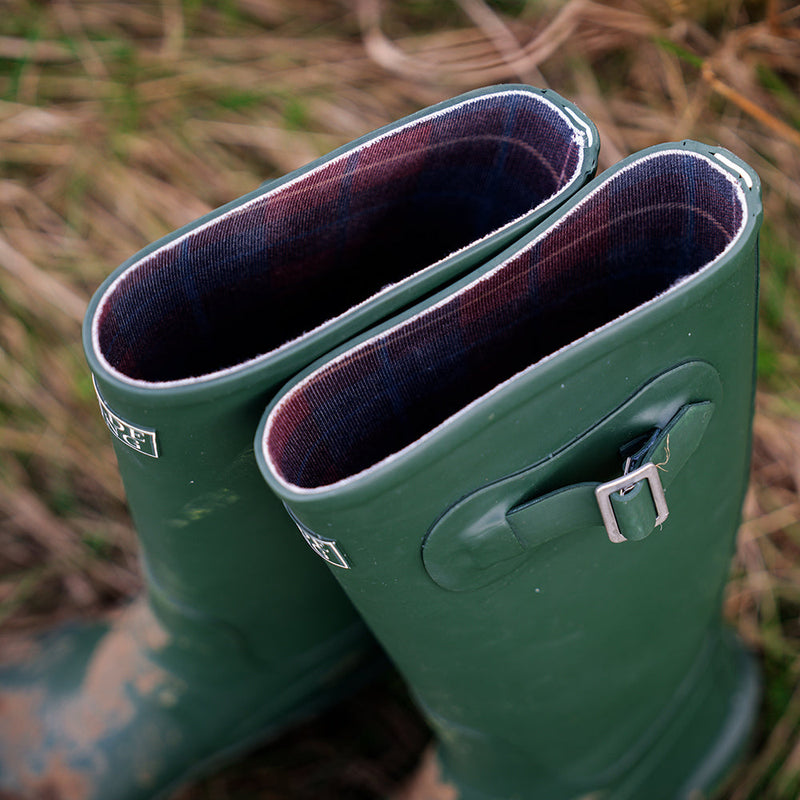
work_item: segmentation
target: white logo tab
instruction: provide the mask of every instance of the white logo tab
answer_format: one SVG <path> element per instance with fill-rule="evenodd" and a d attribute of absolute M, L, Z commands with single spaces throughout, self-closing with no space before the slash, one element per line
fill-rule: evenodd
<path fill-rule="evenodd" d="M 124 420 L 112 411 L 104 401 L 95 382 L 95 389 L 104 421 L 112 434 L 130 448 L 148 456 L 155 458 L 159 458 L 158 445 L 155 430 L 137 427 Z"/>
<path fill-rule="evenodd" d="M 298 527 L 305 540 L 316 553 L 327 562 L 334 566 L 345 569 L 351 569 L 350 565 L 338 544 L 333 540 L 325 539 L 314 534 L 310 531 L 301 527 L 298 523 Z"/>

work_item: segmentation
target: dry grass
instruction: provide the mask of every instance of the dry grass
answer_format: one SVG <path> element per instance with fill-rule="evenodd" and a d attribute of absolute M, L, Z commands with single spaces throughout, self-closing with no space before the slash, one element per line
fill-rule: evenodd
<path fill-rule="evenodd" d="M 0 628 L 5 636 L 64 617 L 95 612 L 130 595 L 139 585 L 134 544 L 105 431 L 97 413 L 79 342 L 79 322 L 90 294 L 112 267 L 150 241 L 259 184 L 389 120 L 468 88 L 510 80 L 550 86 L 574 100 L 596 120 L 603 140 L 601 168 L 649 144 L 688 137 L 723 144 L 750 162 L 763 177 L 767 226 L 763 237 L 762 322 L 753 482 L 727 602 L 728 615 L 762 656 L 769 681 L 757 748 L 726 794 L 732 800 L 794 800 L 800 790 L 800 398 L 800 281 L 797 238 L 800 180 L 800 7 L 778 2 L 653 0 L 502 2 L 405 3 L 242 0 L 238 2 L 57 0 L 45 6 L 28 0 L 6 0 L 0 25 L 0 588 Z M 336 797 L 378 797 L 421 747 L 425 733 L 402 701 L 385 688 L 272 749 L 182 795 L 187 799 L 321 797 L 335 785 Z M 382 741 L 367 759 L 357 745 L 367 725 L 373 740 Z M 340 745 L 343 718 L 351 717 L 350 738 Z M 313 771 L 310 763 L 323 764 L 334 776 Z"/>

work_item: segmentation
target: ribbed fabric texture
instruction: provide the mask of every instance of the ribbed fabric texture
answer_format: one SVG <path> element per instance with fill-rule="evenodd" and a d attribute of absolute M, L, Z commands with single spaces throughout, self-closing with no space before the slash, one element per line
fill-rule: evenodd
<path fill-rule="evenodd" d="M 535 94 L 501 92 L 472 100 L 405 126 L 317 168 L 285 188 L 279 188 L 154 252 L 132 267 L 101 308 L 98 346 L 109 364 L 131 379 L 158 382 L 203 376 L 261 355 L 337 316 L 391 284 L 397 283 L 534 209 L 576 177 L 582 144 L 574 126 Z"/>
<path fill-rule="evenodd" d="M 705 158 L 689 152 L 671 152 L 651 157 L 614 176 L 537 241 L 484 279 L 470 285 L 439 306 L 424 312 L 333 363 L 288 395 L 275 413 L 267 444 L 268 456 L 281 478 L 304 489 L 323 486 L 351 476 L 410 444 L 463 407 L 538 360 L 660 294 L 719 255 L 743 227 L 745 210 L 732 183 Z"/>

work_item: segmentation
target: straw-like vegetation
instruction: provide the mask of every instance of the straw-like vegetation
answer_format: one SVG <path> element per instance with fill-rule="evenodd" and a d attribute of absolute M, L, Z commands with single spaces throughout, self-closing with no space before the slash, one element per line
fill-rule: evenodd
<path fill-rule="evenodd" d="M 106 431 L 100 419 L 79 341 L 79 323 L 91 292 L 117 263 L 166 232 L 374 127 L 468 88 L 510 80 L 551 87 L 576 102 L 597 122 L 602 138 L 601 169 L 643 146 L 689 137 L 724 145 L 753 165 L 763 178 L 766 221 L 762 242 L 762 292 L 759 379 L 752 482 L 725 611 L 764 663 L 767 691 L 754 749 L 723 795 L 730 800 L 794 800 L 800 792 L 800 273 L 797 230 L 800 205 L 800 6 L 777 0 L 568 0 L 413 2 L 286 0 L 52 0 L 5 0 L 0 19 L 0 646 L 9 647 L 17 633 L 120 604 L 140 587 L 135 544 Z M 412 765 L 427 735 L 395 683 L 383 683 L 315 723 L 180 795 L 181 799 L 380 798 Z"/>

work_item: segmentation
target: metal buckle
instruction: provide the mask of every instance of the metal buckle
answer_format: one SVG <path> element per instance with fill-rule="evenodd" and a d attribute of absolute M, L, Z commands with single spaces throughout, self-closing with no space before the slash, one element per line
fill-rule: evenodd
<path fill-rule="evenodd" d="M 611 494 L 617 490 L 622 495 L 631 490 L 637 483 L 647 479 L 656 511 L 655 525 L 660 525 L 667 519 L 669 512 L 663 487 L 656 465 L 651 462 L 645 464 L 631 472 L 627 472 L 630 462 L 628 458 L 625 467 L 625 473 L 620 477 L 596 487 L 595 493 L 602 518 L 608 535 L 611 542 L 616 543 L 627 541 L 626 537 L 620 531 L 610 498 Z"/>

